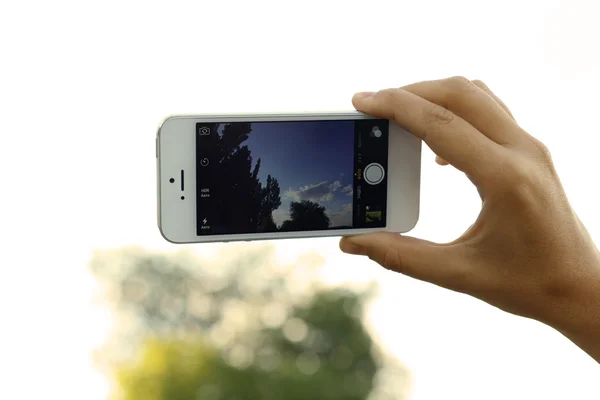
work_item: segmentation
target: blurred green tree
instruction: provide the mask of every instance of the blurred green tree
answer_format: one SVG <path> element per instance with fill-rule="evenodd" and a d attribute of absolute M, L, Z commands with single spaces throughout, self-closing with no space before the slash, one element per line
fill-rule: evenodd
<path fill-rule="evenodd" d="M 362 323 L 363 306 L 370 291 L 357 292 L 342 288 L 315 287 L 314 267 L 320 260 L 307 259 L 287 268 L 278 267 L 271 258 L 271 252 L 262 248 L 257 251 L 240 251 L 239 256 L 215 265 L 205 265 L 191 257 L 148 253 L 138 250 L 106 256 L 97 255 L 92 262 L 92 271 L 106 285 L 107 293 L 113 293 L 114 304 L 124 329 L 112 352 L 117 355 L 124 355 L 124 349 L 132 349 L 130 357 L 114 357 L 108 362 L 117 377 L 122 400 L 210 400 L 341 399 L 352 400 L 367 399 L 374 389 L 378 372 L 383 367 L 371 337 Z M 302 290 L 294 286 L 301 276 L 305 280 Z M 400 382 L 407 375 L 401 367 L 397 372 Z M 389 398 L 402 398 L 397 394 Z"/>

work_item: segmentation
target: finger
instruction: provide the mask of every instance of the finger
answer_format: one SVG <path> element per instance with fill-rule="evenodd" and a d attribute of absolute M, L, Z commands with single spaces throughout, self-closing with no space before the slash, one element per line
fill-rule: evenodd
<path fill-rule="evenodd" d="M 472 126 L 461 118 L 444 108 L 405 90 L 399 89 L 386 89 L 373 94 L 369 93 L 362 93 L 354 96 L 353 103 L 358 110 L 373 116 L 393 120 L 421 139 L 439 156 L 457 168 L 483 183 L 491 174 L 495 174 L 502 161 L 501 153 L 504 149 L 479 132 Z"/>
<path fill-rule="evenodd" d="M 365 255 L 385 268 L 420 280 L 425 281 L 450 289 L 464 292 L 468 292 L 475 283 L 475 271 L 471 271 L 469 266 L 471 265 L 463 254 L 459 251 L 460 245 L 442 245 L 410 237 L 403 236 L 388 232 L 379 232 L 371 234 L 345 237 L 340 241 L 340 249 L 344 252 L 350 254 Z"/>
<path fill-rule="evenodd" d="M 484 91 L 498 103 L 504 110 L 513 120 L 515 119 L 513 115 L 510 110 L 502 100 L 494 94 L 490 88 L 481 80 L 473 80 L 472 82 L 477 86 Z M 447 161 L 443 159 L 438 156 L 436 156 L 435 162 L 441 166 L 445 166 L 449 164 Z M 483 195 L 482 191 L 478 189 L 479 196 L 483 201 Z"/>
<path fill-rule="evenodd" d="M 510 110 L 502 100 L 491 91 L 491 90 L 483 81 L 479 80 L 475 80 L 471 81 L 477 86 L 484 91 L 498 103 L 502 108 L 512 119 L 516 121 L 516 120 Z"/>
<path fill-rule="evenodd" d="M 516 123 L 497 102 L 484 91 L 467 79 L 462 77 L 455 77 L 447 79 L 421 82 L 409 85 L 402 88 L 433 103 L 446 108 L 469 123 L 478 130 L 495 142 L 502 145 L 520 143 L 526 135 Z"/>
<path fill-rule="evenodd" d="M 445 160 L 438 156 L 436 156 L 435 161 L 440 165 L 445 166 L 450 164 Z"/>

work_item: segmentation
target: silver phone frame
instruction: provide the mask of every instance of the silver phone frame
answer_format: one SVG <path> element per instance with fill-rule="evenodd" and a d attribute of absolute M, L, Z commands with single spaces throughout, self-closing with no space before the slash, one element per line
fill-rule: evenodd
<path fill-rule="evenodd" d="M 192 219 L 194 228 L 191 234 L 175 231 L 168 226 L 179 226 L 175 223 L 166 224 L 163 220 L 166 213 L 162 210 L 165 205 L 163 187 L 171 173 L 164 174 L 164 158 L 161 158 L 164 135 L 170 121 L 179 121 L 192 124 L 194 128 L 189 130 L 195 141 L 195 123 L 200 122 L 259 122 L 266 121 L 339 120 L 374 119 L 375 118 L 354 110 L 349 112 L 317 112 L 262 114 L 221 114 L 175 115 L 167 117 L 159 124 L 156 137 L 158 228 L 164 239 L 175 244 L 263 240 L 294 238 L 327 237 L 353 235 L 382 231 L 404 233 L 413 229 L 419 217 L 421 160 L 422 141 L 390 120 L 389 133 L 389 150 L 387 174 L 388 193 L 385 228 L 331 230 L 215 235 L 198 236 L 196 230 L 196 191 L 195 144 L 192 150 L 194 178 L 186 180 L 189 188 L 193 182 L 192 196 L 189 197 L 193 208 Z M 188 221 L 180 221 L 182 225 L 188 225 Z"/>

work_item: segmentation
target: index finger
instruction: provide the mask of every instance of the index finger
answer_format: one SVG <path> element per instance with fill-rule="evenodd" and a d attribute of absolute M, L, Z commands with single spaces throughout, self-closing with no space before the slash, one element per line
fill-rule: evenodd
<path fill-rule="evenodd" d="M 435 104 L 403 89 L 387 89 L 374 93 L 360 93 L 354 96 L 353 103 L 357 110 L 376 117 L 393 120 L 421 139 L 439 156 L 480 183 L 488 176 L 495 173 L 500 162 L 502 147 L 484 135 L 463 119 L 445 108 Z"/>
<path fill-rule="evenodd" d="M 401 88 L 451 111 L 462 118 L 493 141 L 501 145 L 517 144 L 523 141 L 524 136 L 522 131 L 511 116 L 499 102 L 485 90 L 473 82 L 463 77 L 455 77 L 447 79 L 420 82 L 405 86 Z"/>

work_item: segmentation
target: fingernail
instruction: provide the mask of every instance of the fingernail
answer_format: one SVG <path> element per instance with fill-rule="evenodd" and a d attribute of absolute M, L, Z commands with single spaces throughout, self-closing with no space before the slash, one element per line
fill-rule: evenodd
<path fill-rule="evenodd" d="M 340 248 L 344 253 L 354 255 L 365 255 L 366 253 L 364 248 L 354 243 L 352 243 L 346 240 L 343 240 L 340 244 Z"/>
<path fill-rule="evenodd" d="M 374 95 L 374 92 L 359 92 L 354 95 L 354 99 L 357 100 L 363 100 L 370 97 Z"/>

